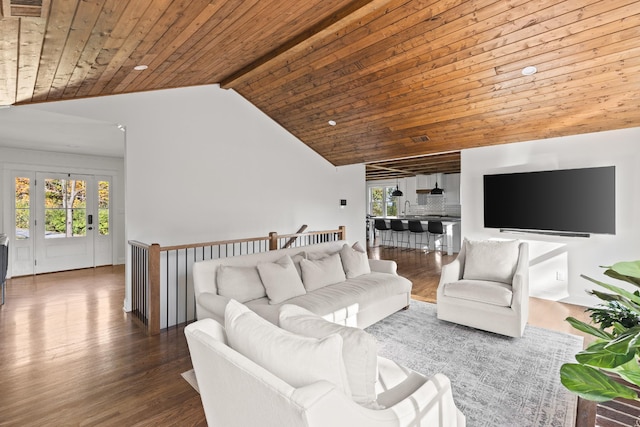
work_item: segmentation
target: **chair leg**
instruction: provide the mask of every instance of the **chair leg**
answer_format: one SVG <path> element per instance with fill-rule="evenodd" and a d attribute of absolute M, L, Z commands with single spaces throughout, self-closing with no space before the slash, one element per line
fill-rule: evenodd
<path fill-rule="evenodd" d="M 406 241 L 404 241 L 405 245 L 404 246 L 404 250 L 409 250 L 410 248 L 410 233 L 409 231 L 405 231 L 401 233 L 403 234 L 401 235 L 406 235 Z"/>
<path fill-rule="evenodd" d="M 427 253 L 429 253 L 429 233 L 427 232 L 425 233 L 421 233 L 420 236 L 421 245 L 420 249 L 426 254 Z M 423 234 L 426 234 L 427 239 L 426 246 L 426 248 L 423 242 Z"/>
<path fill-rule="evenodd" d="M 387 246 L 393 246 L 393 235 L 391 235 L 389 236 L 390 231 L 389 230 L 385 230 L 384 232 L 383 230 L 383 236 L 388 236 L 387 237 L 386 242 L 387 240 Z M 383 246 L 384 244 L 384 237 L 383 238 Z"/>

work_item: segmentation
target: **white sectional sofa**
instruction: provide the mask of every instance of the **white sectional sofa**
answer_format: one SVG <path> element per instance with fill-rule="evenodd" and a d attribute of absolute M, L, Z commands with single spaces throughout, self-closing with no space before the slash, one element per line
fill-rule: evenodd
<path fill-rule="evenodd" d="M 195 262 L 193 269 L 197 319 L 211 318 L 224 325 L 224 310 L 230 299 L 235 299 L 272 323 L 277 324 L 279 308 L 282 304 L 295 304 L 336 323 L 364 328 L 399 310 L 409 307 L 412 283 L 407 279 L 397 274 L 395 261 L 367 259 L 365 250 L 356 244 L 357 250 L 344 241 L 334 241 L 309 246 L 284 249 L 255 254 Z M 294 278 L 290 259 L 297 273 Z"/>
<path fill-rule="evenodd" d="M 226 328 L 212 319 L 200 320 L 187 326 L 185 332 L 208 425 L 230 427 L 260 426 L 265 427 L 416 427 L 420 426 L 465 427 L 465 418 L 455 405 L 449 379 L 440 373 L 429 378 L 376 355 L 375 342 L 365 331 L 329 322 L 297 306 L 284 304 L 280 315 L 284 325 L 288 317 L 297 330 L 297 334 L 276 326 L 233 300 L 227 306 L 225 318 Z"/>

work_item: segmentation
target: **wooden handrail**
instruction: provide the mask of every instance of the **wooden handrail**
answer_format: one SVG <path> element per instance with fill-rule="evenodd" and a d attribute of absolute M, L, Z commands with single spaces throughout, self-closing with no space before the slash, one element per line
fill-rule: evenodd
<path fill-rule="evenodd" d="M 161 317 L 160 309 L 161 299 L 161 253 L 165 252 L 219 246 L 233 245 L 256 242 L 263 242 L 268 244 L 262 247 L 277 251 L 279 240 L 288 239 L 282 248 L 291 246 L 298 237 L 337 234 L 337 240 L 346 240 L 346 226 L 341 226 L 335 230 L 330 230 L 303 232 L 308 227 L 304 224 L 296 233 L 283 235 L 272 231 L 269 236 L 226 240 L 166 246 L 161 246 L 157 243 L 149 244 L 133 240 L 128 241 L 129 245 L 143 251 L 146 255 L 146 269 L 132 264 L 131 268 L 132 282 L 140 277 L 146 281 L 142 289 L 136 291 L 144 293 L 143 301 L 145 307 L 135 310 L 145 319 L 137 319 L 149 335 L 159 334 L 161 327 L 160 321 Z"/>
<path fill-rule="evenodd" d="M 270 237 L 257 237 L 255 238 L 248 238 L 228 240 L 197 243 L 189 244 L 185 244 L 170 246 L 161 246 L 160 249 L 162 251 L 168 251 L 184 249 L 196 248 L 210 246 L 218 246 L 235 244 L 244 243 L 256 242 L 261 241 L 268 241 Z"/>
<path fill-rule="evenodd" d="M 294 243 L 298 236 L 297 236 L 289 239 L 283 246 L 283 248 L 287 248 L 292 244 Z M 299 234 L 303 232 L 307 227 L 307 225 L 305 224 L 303 225 L 302 225 L 296 233 L 297 234 Z"/>

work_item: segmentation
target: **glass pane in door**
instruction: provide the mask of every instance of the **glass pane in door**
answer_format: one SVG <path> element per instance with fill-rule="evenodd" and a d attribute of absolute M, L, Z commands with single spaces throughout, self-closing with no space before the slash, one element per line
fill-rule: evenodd
<path fill-rule="evenodd" d="M 82 180 L 64 179 L 45 179 L 45 204 L 44 208 L 45 220 L 45 238 L 66 238 L 82 236 L 86 236 L 86 181 Z"/>
<path fill-rule="evenodd" d="M 19 240 L 27 240 L 30 236 L 30 178 L 16 177 L 15 180 L 15 238 Z"/>
<path fill-rule="evenodd" d="M 98 200 L 99 234 L 104 236 L 109 235 L 109 199 L 110 201 L 109 192 L 109 181 L 98 181 Z"/>

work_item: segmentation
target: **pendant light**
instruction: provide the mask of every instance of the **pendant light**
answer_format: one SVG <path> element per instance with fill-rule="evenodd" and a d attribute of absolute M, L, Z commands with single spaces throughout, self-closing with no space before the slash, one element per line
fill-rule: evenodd
<path fill-rule="evenodd" d="M 431 190 L 431 193 L 429 194 L 436 195 L 442 195 L 443 193 L 443 189 L 439 188 L 437 182 L 435 184 L 435 188 Z"/>
<path fill-rule="evenodd" d="M 392 197 L 401 197 L 403 196 L 403 192 L 399 190 L 399 183 L 397 179 L 397 183 L 396 190 L 394 190 L 391 194 Z"/>

